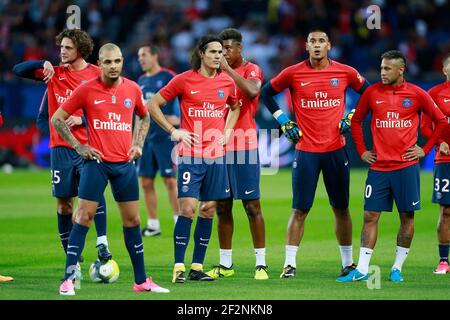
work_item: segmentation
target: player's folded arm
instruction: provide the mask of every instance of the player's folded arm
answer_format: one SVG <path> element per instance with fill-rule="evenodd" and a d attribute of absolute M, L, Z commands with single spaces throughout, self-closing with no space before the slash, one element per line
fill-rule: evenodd
<path fill-rule="evenodd" d="M 43 69 L 44 64 L 46 60 L 32 60 L 30 61 L 25 61 L 15 65 L 13 68 L 13 72 L 18 76 L 24 78 L 41 81 L 43 79 L 41 78 L 37 78 L 35 74 L 35 71 L 39 69 Z"/>

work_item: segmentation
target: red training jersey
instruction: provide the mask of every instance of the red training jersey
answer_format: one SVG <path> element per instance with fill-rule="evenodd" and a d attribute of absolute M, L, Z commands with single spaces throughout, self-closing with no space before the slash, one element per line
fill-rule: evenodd
<path fill-rule="evenodd" d="M 50 122 L 53 115 L 56 111 L 71 95 L 78 86 L 100 75 L 100 69 L 96 65 L 88 64 L 86 68 L 77 71 L 71 70 L 65 66 L 54 66 L 55 72 L 51 80 L 47 85 L 48 89 L 48 110 L 49 118 L 50 140 L 49 146 L 50 148 L 61 146 L 72 148 L 65 140 L 61 138 Z M 82 125 L 71 127 L 70 129 L 72 133 L 81 143 L 86 144 L 87 142 L 87 135 L 86 128 Z M 37 69 L 34 77 L 44 79 L 43 69 Z M 72 115 L 82 117 L 83 115 L 82 110 L 80 110 Z"/>
<path fill-rule="evenodd" d="M 128 152 L 132 145 L 132 130 L 133 112 L 142 117 L 146 115 L 148 111 L 145 105 L 141 91 L 138 84 L 121 76 L 121 83 L 115 86 L 110 87 L 103 83 L 99 76 L 76 88 L 72 96 L 60 107 L 71 115 L 81 109 L 86 116 L 87 122 L 89 145 L 101 151 L 104 156 L 102 160 L 108 162 L 125 162 L 129 160 Z"/>
<path fill-rule="evenodd" d="M 199 72 L 190 70 L 175 76 L 159 93 L 166 101 L 170 101 L 176 97 L 180 97 L 181 128 L 187 131 L 195 133 L 199 135 L 199 143 L 193 146 L 188 146 L 182 143 L 179 145 L 179 156 L 186 156 L 204 158 L 214 158 L 224 156 L 224 147 L 218 144 L 218 139 L 223 135 L 229 106 L 237 104 L 237 100 L 235 84 L 232 78 L 224 72 L 218 72 L 214 78 L 208 78 L 204 76 Z"/>
<path fill-rule="evenodd" d="M 283 70 L 274 78 L 270 82 L 273 89 L 280 92 L 289 87 L 291 93 L 296 121 L 303 135 L 296 145 L 296 149 L 309 152 L 327 152 L 336 150 L 345 146 L 345 137 L 339 133 L 339 122 L 343 118 L 345 110 L 345 90 L 349 87 L 357 91 L 363 86 L 365 79 L 352 67 L 329 59 L 329 64 L 326 68 L 319 70 L 313 69 L 308 59 Z"/>
<path fill-rule="evenodd" d="M 237 91 L 237 96 L 240 108 L 240 114 L 233 131 L 233 134 L 226 146 L 226 151 L 233 151 L 252 150 L 258 148 L 256 125 L 255 116 L 257 111 L 259 99 L 259 95 L 252 99 L 248 98 L 236 85 Z M 247 61 L 246 63 L 233 70 L 246 79 L 253 79 L 263 82 L 263 74 L 261 68 L 257 65 Z"/>
<path fill-rule="evenodd" d="M 439 108 L 447 118 L 447 122 L 450 123 L 450 80 L 445 82 L 437 85 L 432 88 L 428 91 L 429 94 L 432 98 Z M 450 162 L 450 155 L 442 155 L 439 151 L 440 142 L 444 141 L 450 144 L 450 127 L 448 125 L 442 137 L 438 142 L 436 149 L 435 158 L 435 163 L 441 163 Z M 435 126 L 430 117 L 426 114 L 422 114 L 421 128 L 421 132 L 423 136 L 427 139 L 432 136 Z"/>
<path fill-rule="evenodd" d="M 427 93 L 416 85 L 406 82 L 396 86 L 386 85 L 379 82 L 370 86 L 365 91 L 359 101 L 354 115 L 351 122 L 351 131 L 355 146 L 360 156 L 366 151 L 363 134 L 362 122 L 368 113 L 372 111 L 371 126 L 373 145 L 373 150 L 376 154 L 376 160 L 371 166 L 371 170 L 390 171 L 401 169 L 416 164 L 419 160 L 409 160 L 402 158 L 406 151 L 417 143 L 419 124 L 419 113 L 422 111 L 429 115 L 439 125 L 433 135 L 423 147 L 425 154 L 429 152 L 439 137 L 446 125 L 444 116 Z"/>

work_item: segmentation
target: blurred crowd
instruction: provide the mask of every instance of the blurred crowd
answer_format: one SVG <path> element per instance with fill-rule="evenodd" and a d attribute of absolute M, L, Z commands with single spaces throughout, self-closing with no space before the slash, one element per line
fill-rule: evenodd
<path fill-rule="evenodd" d="M 408 81 L 437 81 L 441 80 L 441 60 L 444 54 L 450 51 L 450 0 L 421 0 L 399 1 L 376 0 L 368 1 L 318 0 L 117 0 L 85 0 L 75 1 L 53 0 L 0 0 L 0 81 L 10 81 L 15 79 L 11 71 L 12 66 L 20 61 L 32 59 L 45 59 L 57 64 L 59 51 L 55 44 L 55 37 L 66 25 L 66 8 L 73 3 L 81 8 L 81 28 L 89 32 L 97 47 L 89 61 L 96 62 L 99 45 L 108 42 L 115 42 L 122 48 L 125 59 L 124 74 L 135 79 L 141 72 L 136 56 L 138 47 L 144 43 L 154 43 L 161 48 L 161 64 L 179 73 L 189 68 L 190 52 L 197 38 L 207 33 L 217 33 L 228 26 L 238 28 L 244 35 L 244 55 L 261 66 L 266 79 L 271 78 L 282 69 L 306 57 L 305 48 L 305 38 L 310 28 L 319 26 L 329 32 L 332 45 L 330 57 L 353 66 L 370 79 L 377 81 L 381 53 L 390 49 L 400 49 L 408 58 Z M 366 23 L 369 14 L 365 9 L 370 5 L 378 5 L 381 10 L 381 29 L 368 30 Z"/>

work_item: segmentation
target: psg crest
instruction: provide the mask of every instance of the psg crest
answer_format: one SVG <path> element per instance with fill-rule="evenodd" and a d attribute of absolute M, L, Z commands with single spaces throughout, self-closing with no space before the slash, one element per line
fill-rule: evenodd
<path fill-rule="evenodd" d="M 407 98 L 406 98 L 404 99 L 403 99 L 402 103 L 403 107 L 407 108 L 411 107 L 412 103 L 411 99 Z"/>
<path fill-rule="evenodd" d="M 124 100 L 124 106 L 129 109 L 130 107 L 131 109 L 132 104 L 132 100 L 128 98 Z"/>
<path fill-rule="evenodd" d="M 224 98 L 225 94 L 223 90 L 218 90 L 218 97 L 220 98 Z"/>
<path fill-rule="evenodd" d="M 340 81 L 336 78 L 332 78 L 330 81 L 331 86 L 338 86 L 339 82 Z"/>

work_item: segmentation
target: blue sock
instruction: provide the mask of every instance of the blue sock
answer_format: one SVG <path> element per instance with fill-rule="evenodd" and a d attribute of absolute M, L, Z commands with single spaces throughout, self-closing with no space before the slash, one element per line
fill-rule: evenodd
<path fill-rule="evenodd" d="M 75 223 L 72 228 L 68 242 L 67 251 L 66 262 L 66 266 L 64 280 L 66 280 L 71 276 L 72 276 L 75 270 L 75 267 L 83 250 L 85 243 L 86 236 L 89 229 L 88 227 L 85 227 L 77 223 Z"/>
<path fill-rule="evenodd" d="M 203 264 L 212 230 L 212 224 L 213 220 L 205 218 L 198 217 L 195 230 L 194 237 L 195 244 L 194 248 L 193 257 L 192 263 L 196 263 Z"/>
<path fill-rule="evenodd" d="M 449 249 L 449 244 L 443 245 L 439 244 L 439 253 L 441 261 L 448 261 Z"/>
<path fill-rule="evenodd" d="M 59 213 L 57 213 L 58 221 L 58 229 L 61 242 L 63 248 L 65 253 L 67 253 L 67 247 L 71 230 L 72 230 L 73 225 L 72 220 L 72 214 L 68 215 L 63 215 Z"/>
<path fill-rule="evenodd" d="M 186 217 L 180 215 L 178 218 L 174 228 L 174 249 L 175 263 L 184 263 L 184 259 L 187 246 L 189 242 L 192 220 Z"/>
<path fill-rule="evenodd" d="M 106 235 L 107 223 L 106 206 L 106 202 L 104 196 L 102 196 L 102 198 L 99 203 L 95 214 L 94 217 L 95 226 L 97 234 L 97 237 L 104 236 Z"/>
<path fill-rule="evenodd" d="M 147 277 L 145 272 L 144 259 L 144 245 L 142 239 L 140 228 L 140 225 L 133 227 L 123 227 L 124 236 L 125 244 L 127 249 L 133 266 L 135 283 L 137 284 L 141 284 L 145 282 Z"/>

